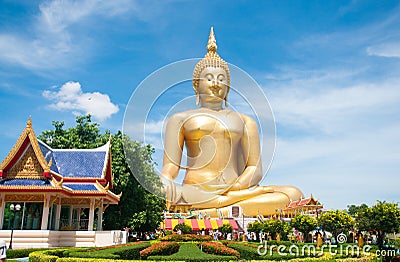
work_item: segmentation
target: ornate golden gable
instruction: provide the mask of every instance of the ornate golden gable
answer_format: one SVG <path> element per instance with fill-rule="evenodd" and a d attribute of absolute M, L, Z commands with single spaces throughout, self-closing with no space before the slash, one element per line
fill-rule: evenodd
<path fill-rule="evenodd" d="M 40 148 L 37 138 L 32 127 L 32 121 L 29 117 L 25 128 L 22 132 L 15 144 L 6 157 L 0 165 L 0 172 L 3 176 L 4 171 L 7 176 L 14 177 L 22 177 L 26 178 L 30 177 L 35 178 L 42 177 L 43 173 L 50 172 L 50 167 L 53 161 L 47 163 Z M 27 139 L 29 139 L 29 145 L 27 145 L 26 149 L 21 148 L 27 144 L 24 144 Z M 23 151 L 22 156 L 18 154 L 22 149 Z M 15 162 L 11 167 L 10 165 L 14 162 Z M 15 163 L 16 158 L 20 158 L 16 161 Z"/>
<path fill-rule="evenodd" d="M 44 169 L 41 166 L 39 162 L 31 145 L 29 145 L 23 156 L 7 171 L 7 178 L 42 178 Z"/>

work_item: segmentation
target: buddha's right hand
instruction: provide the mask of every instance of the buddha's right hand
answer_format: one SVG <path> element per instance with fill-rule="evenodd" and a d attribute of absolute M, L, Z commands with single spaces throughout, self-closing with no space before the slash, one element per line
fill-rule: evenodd
<path fill-rule="evenodd" d="M 169 210 L 170 206 L 175 202 L 176 196 L 176 187 L 174 182 L 173 179 L 167 176 L 165 176 L 161 175 L 161 179 L 162 181 L 166 199 L 167 203 L 166 204 L 167 206 L 167 210 Z"/>

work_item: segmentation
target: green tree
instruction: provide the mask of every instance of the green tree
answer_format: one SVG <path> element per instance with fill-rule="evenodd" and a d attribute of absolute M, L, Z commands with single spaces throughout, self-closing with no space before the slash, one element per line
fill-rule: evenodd
<path fill-rule="evenodd" d="M 224 234 L 232 233 L 233 228 L 231 224 L 226 224 L 226 223 L 224 224 L 218 228 L 219 232 L 223 233 Z"/>
<path fill-rule="evenodd" d="M 71 148 L 78 149 L 88 149 L 95 148 L 99 147 L 103 145 L 110 139 L 110 133 L 107 129 L 104 134 L 101 134 L 98 123 L 92 123 L 90 114 L 83 116 L 76 116 L 76 126 L 64 130 L 64 121 L 52 121 L 52 125 L 54 126 L 54 130 L 47 130 L 42 132 L 38 137 L 41 140 L 53 148 L 60 149 L 67 149 Z"/>
<path fill-rule="evenodd" d="M 174 231 L 178 231 L 180 229 L 183 234 L 188 234 L 192 232 L 192 228 L 189 226 L 183 223 L 179 223 L 181 224 L 177 224 L 174 228 Z"/>
<path fill-rule="evenodd" d="M 369 213 L 368 211 L 369 207 L 365 204 L 361 204 L 360 206 L 354 205 L 349 205 L 348 208 L 348 212 L 355 220 L 355 226 L 357 230 L 362 231 L 369 231 L 371 227 L 370 222 L 371 224 L 371 221 L 368 215 Z"/>
<path fill-rule="evenodd" d="M 257 234 L 261 231 L 265 230 L 264 229 L 264 225 L 260 222 L 256 221 L 252 223 L 249 223 L 247 226 L 247 231 L 256 233 Z"/>
<path fill-rule="evenodd" d="M 264 224 L 258 221 L 254 221 L 256 222 L 250 223 L 247 226 L 247 231 L 250 232 L 254 232 L 256 236 L 257 240 L 259 240 L 259 233 L 262 232 L 260 231 L 265 232 Z"/>
<path fill-rule="evenodd" d="M 387 233 L 396 232 L 400 232 L 400 212 L 398 204 L 393 203 L 389 203 L 379 201 L 372 207 L 361 210 L 357 216 L 356 220 L 360 230 L 369 231 L 373 230 L 378 232 L 378 246 L 382 248 L 386 232 Z"/>
<path fill-rule="evenodd" d="M 120 229 L 129 226 L 135 230 L 140 232 L 151 231 L 158 227 L 162 219 L 162 214 L 165 207 L 165 201 L 146 190 L 136 179 L 132 172 L 142 174 L 149 181 L 153 181 L 149 186 L 153 185 L 154 189 L 152 192 L 156 191 L 159 184 L 157 175 L 154 171 L 154 163 L 152 156 L 154 149 L 149 145 L 144 145 L 138 142 L 130 140 L 119 131 L 111 137 L 112 167 L 114 178 L 114 186 L 112 191 L 117 194 L 122 192 L 122 196 L 118 205 L 112 205 L 107 208 L 103 216 L 104 229 Z M 76 127 L 65 129 L 64 122 L 53 121 L 54 130 L 46 130 L 39 135 L 39 138 L 53 148 L 95 148 L 104 145 L 110 138 L 110 131 L 101 132 L 98 123 L 92 123 L 90 115 L 76 117 Z M 130 157 L 132 168 L 129 168 L 126 158 L 123 145 L 126 145 L 125 150 Z"/>
<path fill-rule="evenodd" d="M 362 204 L 359 206 L 352 204 L 354 205 L 348 205 L 347 207 L 347 211 L 349 215 L 355 218 L 357 215 L 359 213 L 365 209 L 369 207 L 365 204 Z"/>
<path fill-rule="evenodd" d="M 291 221 L 291 226 L 295 228 L 299 231 L 303 233 L 303 234 L 306 238 L 308 242 L 309 241 L 308 237 L 309 232 L 313 230 L 317 227 L 317 220 L 309 216 L 302 214 L 297 214 Z"/>
<path fill-rule="evenodd" d="M 288 223 L 285 222 L 280 220 L 266 220 L 264 224 L 263 225 L 263 232 L 269 233 L 270 236 L 275 240 L 278 233 L 281 237 L 281 240 L 288 240 L 288 235 L 290 234 L 291 228 Z"/>
<path fill-rule="evenodd" d="M 326 230 L 332 233 L 336 240 L 337 235 L 342 232 L 346 232 L 351 230 L 354 226 L 354 221 L 352 217 L 346 212 L 341 210 L 337 210 L 333 211 L 329 211 L 320 215 L 318 219 L 318 225 L 324 229 L 322 230 Z"/>
<path fill-rule="evenodd" d="M 120 228 L 129 226 L 136 231 L 144 232 L 153 230 L 158 227 L 163 218 L 162 215 L 165 208 L 165 200 L 147 191 L 147 189 L 153 192 L 160 190 L 157 186 L 160 186 L 158 177 L 154 170 L 154 164 L 152 157 L 154 150 L 151 146 L 130 140 L 119 131 L 112 137 L 112 154 L 114 181 L 114 192 L 122 192 L 122 196 L 118 205 L 113 205 L 108 208 L 108 212 L 104 214 L 104 229 Z M 147 184 L 146 188 L 141 184 L 137 180 L 133 173 L 140 174 L 142 178 L 146 178 Z M 130 166 L 127 162 L 127 157 L 130 157 Z"/>

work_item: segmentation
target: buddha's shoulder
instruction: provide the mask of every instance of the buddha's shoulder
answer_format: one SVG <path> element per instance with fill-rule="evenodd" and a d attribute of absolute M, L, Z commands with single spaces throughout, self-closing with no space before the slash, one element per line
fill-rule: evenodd
<path fill-rule="evenodd" d="M 194 109 L 192 110 L 184 111 L 173 114 L 169 119 L 171 121 L 181 120 L 185 120 L 188 118 L 196 117 L 197 116 L 201 116 L 205 114 L 207 114 L 207 112 L 203 110 L 199 109 Z M 209 111 L 208 114 L 210 114 Z"/>
<path fill-rule="evenodd" d="M 252 125 L 250 126 L 256 125 L 257 125 L 257 124 L 255 120 L 252 116 L 250 116 L 240 113 L 238 113 L 242 119 L 243 121 L 246 125 L 247 126 Z"/>
<path fill-rule="evenodd" d="M 189 118 L 195 116 L 199 114 L 199 110 L 187 110 L 189 111 L 184 111 L 173 114 L 168 120 L 169 123 L 176 123 L 185 121 Z"/>

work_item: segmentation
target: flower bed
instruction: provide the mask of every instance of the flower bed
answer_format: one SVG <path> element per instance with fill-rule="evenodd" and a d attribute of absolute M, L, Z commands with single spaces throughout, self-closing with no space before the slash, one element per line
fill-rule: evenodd
<path fill-rule="evenodd" d="M 219 242 L 204 242 L 197 244 L 201 247 L 202 251 L 209 254 L 220 255 L 234 256 L 238 258 L 240 258 L 240 255 L 238 251 L 234 249 L 228 247 Z"/>
<path fill-rule="evenodd" d="M 141 251 L 140 252 L 140 257 L 145 260 L 148 256 L 155 255 L 170 255 L 174 253 L 178 252 L 180 244 L 176 242 L 158 242 L 147 248 Z"/>
<path fill-rule="evenodd" d="M 204 235 L 186 234 L 173 234 L 171 235 L 167 235 L 163 237 L 160 238 L 161 241 L 175 241 L 179 242 L 198 241 L 212 241 L 212 237 L 208 235 Z"/>

